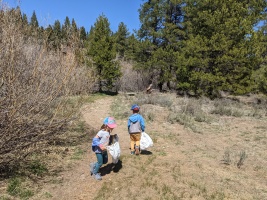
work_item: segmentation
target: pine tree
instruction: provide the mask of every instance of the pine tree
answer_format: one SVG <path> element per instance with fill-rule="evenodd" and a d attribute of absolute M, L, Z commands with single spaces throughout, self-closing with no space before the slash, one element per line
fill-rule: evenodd
<path fill-rule="evenodd" d="M 102 92 L 105 85 L 108 89 L 112 89 L 112 88 L 121 74 L 120 68 L 117 62 L 114 61 L 116 54 L 112 38 L 112 34 L 109 22 L 107 18 L 103 14 L 97 18 L 95 23 L 90 36 L 90 40 L 88 52 L 89 56 L 91 56 L 97 73 L 99 84 L 99 91 Z"/>
<path fill-rule="evenodd" d="M 267 94 L 267 21 L 266 23 L 267 16 L 263 16 L 265 17 L 263 18 L 264 22 L 263 24 L 257 32 L 258 39 L 260 42 L 261 43 L 255 42 L 254 45 L 254 49 L 258 50 L 257 51 L 256 54 L 261 55 L 261 59 L 259 64 L 257 65 L 259 66 L 254 72 L 253 70 L 252 79 L 255 84 L 255 92 L 260 92 L 266 94 Z"/>
<path fill-rule="evenodd" d="M 27 27 L 28 26 L 28 22 L 27 15 L 24 13 L 22 16 L 22 22 L 24 27 Z"/>
<path fill-rule="evenodd" d="M 127 38 L 126 43 L 125 56 L 126 60 L 136 60 L 137 53 L 137 49 L 139 45 L 140 42 L 139 42 L 134 34 L 132 34 Z"/>
<path fill-rule="evenodd" d="M 59 49 L 61 48 L 62 36 L 61 24 L 59 20 L 56 20 L 53 26 L 52 39 L 51 37 L 52 41 L 52 44 L 54 45 L 52 45 L 54 49 Z"/>
<path fill-rule="evenodd" d="M 77 24 L 76 23 L 74 19 L 72 19 L 71 27 L 71 31 L 73 35 L 77 34 L 78 32 Z"/>
<path fill-rule="evenodd" d="M 141 27 L 138 32 L 138 36 L 143 40 L 148 40 L 152 43 L 149 46 L 145 45 L 143 46 L 149 49 L 144 50 L 147 56 L 142 65 L 147 65 L 152 77 L 157 80 L 159 89 L 162 90 L 165 82 L 170 89 L 170 82 L 176 79 L 172 74 L 175 74 L 176 68 L 175 66 L 176 60 L 175 52 L 179 50 L 179 44 L 183 34 L 181 23 L 183 19 L 182 6 L 182 1 L 176 0 L 152 0 L 143 4 L 143 5 L 139 11 L 139 16 L 141 23 Z"/>
<path fill-rule="evenodd" d="M 68 16 L 66 16 L 64 23 L 62 26 L 62 39 L 64 44 L 68 46 L 70 45 L 69 42 L 70 42 L 71 34 L 71 26 L 70 21 Z"/>
<path fill-rule="evenodd" d="M 34 10 L 30 21 L 31 28 L 32 27 L 37 29 L 39 26 L 39 25 L 35 11 Z"/>
<path fill-rule="evenodd" d="M 80 29 L 80 39 L 81 41 L 85 41 L 87 38 L 87 36 L 85 28 L 82 26 Z"/>
<path fill-rule="evenodd" d="M 259 58 L 255 52 L 253 43 L 257 42 L 257 37 L 253 28 L 260 20 L 266 6 L 266 1 L 262 0 L 240 1 L 242 0 L 230 0 L 226 1 L 220 0 L 186 0 L 184 24 L 185 31 L 185 39 L 183 43 L 183 48 L 179 56 L 177 75 L 179 89 L 187 91 L 192 91 L 197 95 L 217 96 L 219 90 L 225 90 L 237 94 L 242 94 L 250 92 L 254 86 L 251 80 L 252 73 L 257 67 Z"/>
<path fill-rule="evenodd" d="M 94 26 L 91 26 L 87 37 L 87 43 L 90 44 L 91 43 L 94 36 L 94 32 L 95 28 Z"/>
<path fill-rule="evenodd" d="M 118 27 L 118 31 L 114 34 L 115 41 L 115 45 L 116 51 L 118 54 L 119 58 L 123 58 L 124 57 L 125 49 L 126 51 L 127 41 L 128 36 L 129 38 L 129 33 L 126 25 L 122 22 L 121 22 Z"/>

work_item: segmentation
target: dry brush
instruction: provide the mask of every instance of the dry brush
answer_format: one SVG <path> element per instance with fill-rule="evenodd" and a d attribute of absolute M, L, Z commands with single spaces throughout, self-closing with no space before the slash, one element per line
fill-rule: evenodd
<path fill-rule="evenodd" d="M 60 134 L 65 132 L 68 127 L 68 122 L 73 119 L 73 112 L 65 112 L 66 101 L 68 96 L 90 92 L 93 84 L 90 77 L 91 72 L 83 66 L 78 66 L 75 57 L 74 50 L 63 55 L 59 52 L 50 52 L 35 38 L 29 38 L 25 37 L 23 26 L 19 19 L 18 14 L 16 10 L 9 10 L 0 5 L 0 106 L 0 174 L 5 173 L 25 162 L 25 158 L 34 152 L 41 151 L 45 145 L 53 143 L 53 138 Z"/>

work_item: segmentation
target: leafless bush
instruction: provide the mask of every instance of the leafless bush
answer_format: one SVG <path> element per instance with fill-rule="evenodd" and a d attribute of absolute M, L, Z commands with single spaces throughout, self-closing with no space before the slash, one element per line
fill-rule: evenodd
<path fill-rule="evenodd" d="M 68 123 L 71 119 L 73 113 L 62 115 L 65 106 L 66 96 L 89 91 L 92 85 L 88 80 L 90 80 L 90 72 L 83 67 L 77 66 L 74 55 L 71 51 L 66 56 L 56 52 L 48 52 L 32 38 L 26 40 L 16 12 L 10 12 L 5 10 L 0 5 L 0 102 L 0 173 L 9 170 L 23 161 L 27 155 L 39 150 L 47 143 L 52 141 L 55 136 L 62 133 L 66 130 Z"/>
<path fill-rule="evenodd" d="M 133 92 L 144 91 L 149 84 L 149 78 L 145 76 L 147 75 L 140 73 L 142 72 L 135 71 L 129 63 L 121 62 L 122 68 L 121 67 L 123 76 L 120 78 L 119 85 L 119 90 L 122 92 Z"/>

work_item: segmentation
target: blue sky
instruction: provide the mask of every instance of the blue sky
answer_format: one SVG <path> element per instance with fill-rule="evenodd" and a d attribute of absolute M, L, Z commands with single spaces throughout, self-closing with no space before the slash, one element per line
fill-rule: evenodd
<path fill-rule="evenodd" d="M 140 5 L 144 3 L 143 0 L 74 0 L 9 0 L 1 0 L 5 3 L 10 7 L 20 6 L 22 13 L 26 14 L 29 20 L 30 20 L 34 10 L 35 12 L 40 26 L 44 26 L 45 27 L 50 24 L 54 24 L 55 20 L 59 20 L 63 24 L 65 20 L 66 16 L 68 16 L 70 20 L 74 19 L 78 27 L 84 26 L 87 32 L 89 31 L 91 26 L 93 26 L 99 16 L 103 14 L 109 19 L 110 27 L 113 32 L 117 31 L 119 23 L 122 22 L 127 26 L 129 32 L 133 33 L 133 29 L 139 29 L 140 27 L 139 14 L 138 10 L 140 7 Z"/>

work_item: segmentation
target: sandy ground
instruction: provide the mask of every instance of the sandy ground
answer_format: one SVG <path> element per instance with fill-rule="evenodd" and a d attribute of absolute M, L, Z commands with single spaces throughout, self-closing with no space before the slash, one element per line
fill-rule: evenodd
<path fill-rule="evenodd" d="M 154 145 L 149 155 L 131 156 L 129 148 L 130 144 L 129 136 L 127 132 L 127 118 L 120 120 L 116 120 L 118 127 L 112 131 L 120 136 L 121 160 L 115 167 L 109 154 L 109 163 L 102 167 L 101 171 L 103 180 L 99 182 L 90 176 L 89 163 L 96 160 L 95 154 L 91 150 L 91 141 L 86 141 L 83 147 L 87 152 L 83 159 L 76 161 L 75 166 L 63 171 L 57 179 L 61 179 L 59 184 L 46 184 L 34 199 L 72 200 L 111 199 L 166 199 L 211 199 L 252 200 L 256 199 L 267 200 L 267 175 L 266 165 L 267 161 L 266 153 L 267 149 L 267 127 L 265 119 L 259 120 L 252 118 L 218 117 L 217 121 L 210 124 L 202 124 L 202 133 L 196 133 L 186 129 L 181 125 L 168 123 L 166 119 L 168 111 L 162 107 L 148 104 L 143 105 L 143 109 L 152 110 L 157 114 L 152 122 L 147 123 L 146 132 L 154 136 Z M 87 124 L 95 129 L 95 134 L 102 124 L 105 117 L 110 115 L 110 108 L 115 98 L 107 96 L 82 107 L 82 115 Z M 242 151 L 246 152 L 247 157 L 244 164 L 240 169 L 235 166 Z M 223 157 L 229 149 L 232 164 L 228 165 L 222 164 Z M 108 196 L 102 195 L 105 190 L 109 190 Z M 144 195 L 139 198 L 139 191 Z M 135 175 L 140 178 L 137 181 Z"/>
<path fill-rule="evenodd" d="M 102 186 L 105 180 L 110 180 L 114 179 L 114 176 L 117 176 L 117 172 L 122 167 L 118 165 L 118 170 L 116 168 L 112 170 L 110 169 L 112 161 L 110 154 L 109 156 L 109 160 L 105 168 L 101 170 L 103 180 L 99 181 L 95 180 L 90 174 L 89 167 L 90 162 L 96 161 L 95 154 L 91 150 L 91 141 L 89 141 L 87 149 L 88 149 L 86 157 L 78 162 L 75 167 L 70 170 L 64 172 L 60 175 L 61 179 L 60 184 L 54 184 L 52 187 L 48 185 L 43 188 L 41 194 L 45 194 L 45 191 L 49 191 L 49 199 L 58 200 L 83 200 L 88 200 L 93 199 L 97 192 Z M 82 114 L 84 119 L 87 124 L 97 130 L 101 127 L 102 124 L 105 117 L 110 115 L 109 111 L 112 103 L 112 97 L 105 97 L 105 98 L 98 100 L 94 103 L 87 105 L 82 108 Z M 129 137 L 127 131 L 127 119 L 123 120 L 115 120 L 118 126 L 113 130 L 112 134 L 118 134 L 119 136 L 121 150 L 122 154 L 127 154 L 130 152 L 129 147 Z M 41 198 L 39 196 L 34 198 Z"/>

